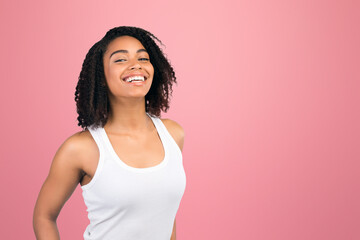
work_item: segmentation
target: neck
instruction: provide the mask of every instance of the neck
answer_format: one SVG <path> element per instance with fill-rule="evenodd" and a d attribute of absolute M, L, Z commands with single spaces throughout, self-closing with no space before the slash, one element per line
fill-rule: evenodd
<path fill-rule="evenodd" d="M 109 114 L 108 120 L 104 127 L 107 130 L 111 132 L 120 133 L 127 133 L 142 132 L 150 128 L 151 119 L 147 115 L 145 111 L 145 98 L 137 100 L 132 99 L 128 99 L 121 101 L 114 102 L 110 104 L 111 110 Z"/>

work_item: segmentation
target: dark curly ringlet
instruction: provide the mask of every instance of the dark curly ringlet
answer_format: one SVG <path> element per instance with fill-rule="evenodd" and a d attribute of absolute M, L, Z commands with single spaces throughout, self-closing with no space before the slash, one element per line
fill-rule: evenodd
<path fill-rule="evenodd" d="M 149 91 L 145 97 L 145 110 L 151 115 L 161 117 L 161 110 L 165 112 L 169 109 L 170 98 L 172 94 L 172 87 L 173 83 L 177 84 L 174 70 L 170 63 L 154 40 L 155 38 L 160 44 L 164 45 L 158 38 L 151 33 L 141 28 L 128 26 L 121 26 L 109 30 L 103 38 L 92 46 L 88 52 L 84 60 L 76 88 L 75 95 L 78 117 L 78 125 L 84 129 L 92 125 L 95 127 L 103 127 L 106 123 L 111 110 L 108 95 L 103 63 L 103 56 L 110 42 L 116 38 L 122 36 L 131 36 L 139 40 L 148 52 L 152 64 L 154 68 L 153 82 Z"/>

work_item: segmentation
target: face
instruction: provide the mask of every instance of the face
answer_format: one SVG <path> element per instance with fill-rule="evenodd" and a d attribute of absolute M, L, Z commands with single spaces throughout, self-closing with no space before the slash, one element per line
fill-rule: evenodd
<path fill-rule="evenodd" d="M 140 41 L 133 37 L 127 36 L 122 36 L 115 39 L 108 45 L 107 50 L 104 54 L 103 59 L 105 77 L 109 90 L 109 97 L 119 100 L 127 98 L 141 98 L 145 100 L 145 96 L 148 92 L 152 83 L 154 72 L 154 68 L 150 61 L 149 55 Z M 143 77 L 144 81 L 140 81 Z"/>

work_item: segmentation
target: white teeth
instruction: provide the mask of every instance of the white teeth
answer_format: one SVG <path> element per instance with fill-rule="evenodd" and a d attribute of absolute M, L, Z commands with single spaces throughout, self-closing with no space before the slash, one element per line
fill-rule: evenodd
<path fill-rule="evenodd" d="M 138 80 L 142 81 L 146 81 L 145 80 L 143 76 L 132 76 L 134 77 L 130 77 L 125 80 L 126 82 L 130 82 Z"/>

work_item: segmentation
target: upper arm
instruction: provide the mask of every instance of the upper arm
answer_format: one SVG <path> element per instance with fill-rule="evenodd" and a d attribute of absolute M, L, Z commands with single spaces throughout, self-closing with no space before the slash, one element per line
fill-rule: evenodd
<path fill-rule="evenodd" d="M 47 177 L 41 188 L 34 210 L 34 216 L 41 216 L 48 217 L 55 221 L 61 209 L 76 188 L 82 176 L 81 163 L 81 153 L 82 143 L 78 134 L 75 134 L 68 138 L 59 148 L 54 157 Z"/>
<path fill-rule="evenodd" d="M 172 137 L 173 137 L 176 142 L 181 150 L 181 151 L 183 150 L 185 133 L 183 128 L 180 124 L 173 120 L 169 119 L 161 119 Z"/>

